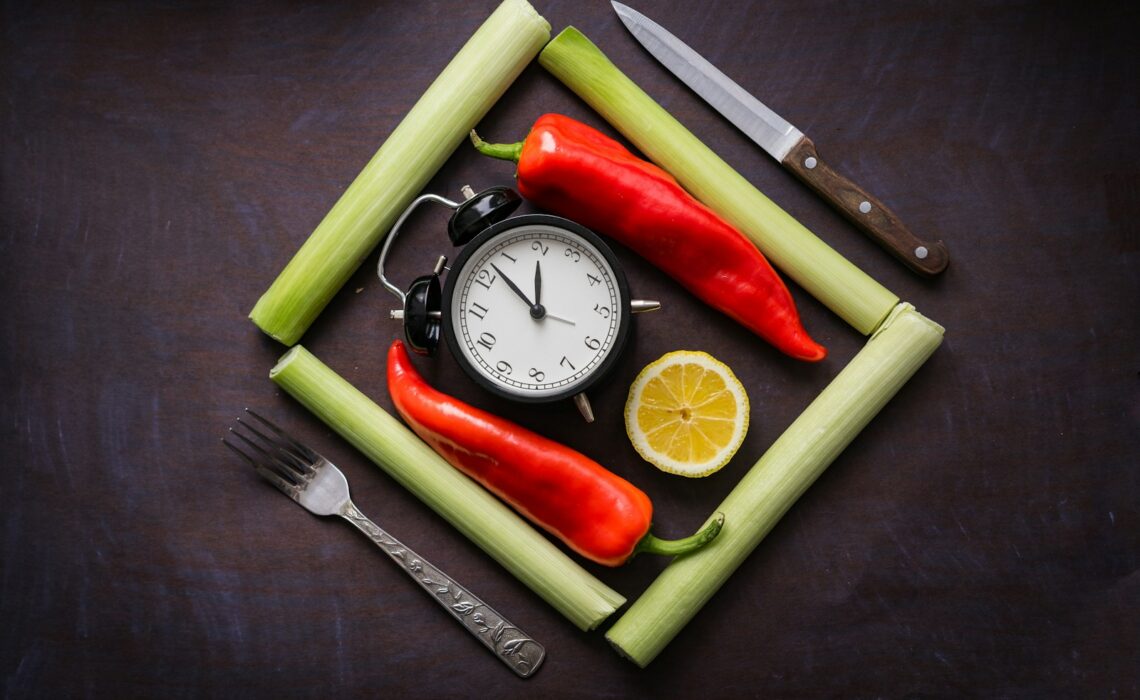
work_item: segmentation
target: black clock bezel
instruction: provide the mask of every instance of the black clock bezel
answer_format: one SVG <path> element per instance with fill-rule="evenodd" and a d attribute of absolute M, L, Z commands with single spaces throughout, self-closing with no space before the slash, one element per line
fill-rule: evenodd
<path fill-rule="evenodd" d="M 516 402 L 532 404 L 549 403 L 565 400 L 585 391 L 607 375 L 618 361 L 626 345 L 632 322 L 631 296 L 624 270 L 612 249 L 598 234 L 571 220 L 548 214 L 526 214 L 504 220 L 493 225 L 466 244 L 450 267 L 443 291 L 443 333 L 451 355 L 464 372 L 480 386 L 496 395 Z M 490 379 L 467 359 L 461 347 L 452 313 L 452 301 L 460 274 L 476 250 L 489 240 L 512 229 L 534 223 L 559 228 L 582 239 L 596 249 L 613 271 L 620 304 L 623 310 L 611 349 L 593 373 L 570 388 L 541 395 L 529 396 L 508 391 Z"/>

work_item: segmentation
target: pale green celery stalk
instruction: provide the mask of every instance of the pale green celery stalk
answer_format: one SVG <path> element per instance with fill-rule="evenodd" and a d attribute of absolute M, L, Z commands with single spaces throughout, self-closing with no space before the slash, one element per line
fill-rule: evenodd
<path fill-rule="evenodd" d="M 863 348 L 757 462 L 716 510 L 724 515 L 725 524 L 718 538 L 701 550 L 674 560 L 605 635 L 618 651 L 644 668 L 702 607 L 754 549 L 789 508 L 920 367 L 942 342 L 943 328 L 915 311 L 910 304 L 899 304 Z"/>
<path fill-rule="evenodd" d="M 650 159 L 674 176 L 688 191 L 749 237 L 773 264 L 862 334 L 871 334 L 898 303 L 899 298 L 856 267 L 755 188 L 620 71 L 591 41 L 571 26 L 554 38 L 539 55 L 539 63 L 588 103 Z"/>
<path fill-rule="evenodd" d="M 404 425 L 345 380 L 299 344 L 287 352 L 270 372 L 271 379 L 285 390 L 524 583 L 584 631 L 595 627 L 625 602 L 625 598 L 602 583 L 482 487 L 449 465 Z"/>
<path fill-rule="evenodd" d="M 395 220 L 549 39 L 551 26 L 524 0 L 504 0 L 454 57 L 358 175 L 251 311 L 250 319 L 267 334 L 289 346 L 295 343 L 388 231 Z"/>

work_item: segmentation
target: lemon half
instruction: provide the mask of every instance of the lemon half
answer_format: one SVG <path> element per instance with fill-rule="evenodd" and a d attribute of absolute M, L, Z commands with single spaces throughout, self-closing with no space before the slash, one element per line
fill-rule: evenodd
<path fill-rule="evenodd" d="M 676 351 L 668 353 L 645 367 L 632 383 L 625 408 L 626 432 L 636 451 L 646 460 L 665 472 L 691 477 L 702 477 L 715 472 L 728 463 L 740 446 L 748 429 L 749 403 L 744 387 L 729 367 L 707 353 L 698 351 Z"/>

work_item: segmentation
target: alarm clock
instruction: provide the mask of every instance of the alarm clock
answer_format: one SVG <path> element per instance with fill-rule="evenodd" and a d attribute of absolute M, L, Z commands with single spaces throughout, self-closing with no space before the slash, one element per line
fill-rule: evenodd
<path fill-rule="evenodd" d="M 572 399 L 587 422 L 593 421 L 593 411 L 585 391 L 605 376 L 616 363 L 627 342 L 633 313 L 659 309 L 658 302 L 631 299 L 628 283 L 618 259 L 606 243 L 588 228 L 564 218 L 542 213 L 510 217 L 522 200 L 511 188 L 494 187 L 477 194 L 465 186 L 465 202 L 458 203 L 430 193 L 415 199 L 397 220 L 382 247 L 377 272 L 383 285 L 400 299 L 403 307 L 390 315 L 403 321 L 406 343 L 418 354 L 433 355 L 442 336 L 456 362 L 473 381 L 492 393 L 514 401 L 534 404 Z M 447 228 L 452 244 L 463 246 L 450 269 L 445 255 L 439 257 L 431 273 L 415 279 L 406 292 L 387 280 L 383 269 L 398 231 L 418 205 L 431 201 L 453 209 Z M 441 287 L 440 274 L 447 269 L 446 284 Z"/>

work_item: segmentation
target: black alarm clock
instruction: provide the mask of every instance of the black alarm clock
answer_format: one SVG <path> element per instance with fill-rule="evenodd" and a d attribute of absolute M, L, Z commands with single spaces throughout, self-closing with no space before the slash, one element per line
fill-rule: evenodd
<path fill-rule="evenodd" d="M 402 213 L 383 244 L 377 272 L 384 286 L 400 299 L 403 307 L 390 315 L 403 320 L 406 342 L 416 353 L 432 355 L 443 337 L 452 355 L 468 376 L 492 393 L 514 401 L 537 403 L 572 399 L 588 422 L 594 417 L 585 391 L 610 371 L 625 348 L 633 313 L 660 308 L 657 302 L 631 299 L 628 283 L 616 255 L 598 235 L 569 219 L 545 214 L 510 216 L 522 202 L 517 192 L 500 186 L 475 194 L 465 186 L 466 200 L 460 204 L 434 194 L 421 195 Z M 450 269 L 441 255 L 431 273 L 417 278 L 405 293 L 385 278 L 384 268 L 390 248 L 404 222 L 418 206 L 430 201 L 453 209 L 447 228 L 452 244 L 463 247 Z M 440 274 L 447 269 L 447 280 L 441 289 Z"/>

